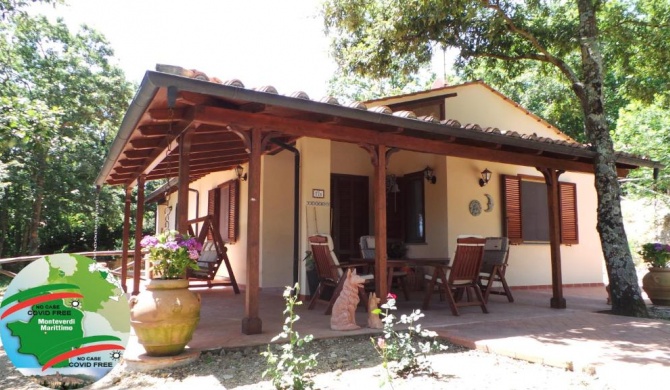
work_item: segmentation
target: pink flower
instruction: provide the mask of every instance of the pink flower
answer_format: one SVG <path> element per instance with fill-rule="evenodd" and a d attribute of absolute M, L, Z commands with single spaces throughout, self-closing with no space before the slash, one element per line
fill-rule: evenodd
<path fill-rule="evenodd" d="M 381 349 L 384 349 L 385 347 L 385 339 L 383 338 L 378 338 L 377 342 L 377 346 Z"/>
<path fill-rule="evenodd" d="M 394 299 L 394 301 L 397 297 L 397 295 L 392 293 L 388 293 L 387 298 L 388 299 Z"/>
<path fill-rule="evenodd" d="M 157 245 L 158 244 L 158 240 L 157 238 L 153 236 L 147 235 L 148 236 L 144 236 L 140 243 L 141 247 L 153 247 Z"/>

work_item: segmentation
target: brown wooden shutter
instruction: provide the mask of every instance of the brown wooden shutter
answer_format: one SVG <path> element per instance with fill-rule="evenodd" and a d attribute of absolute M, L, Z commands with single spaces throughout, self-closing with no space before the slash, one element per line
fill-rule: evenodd
<path fill-rule="evenodd" d="M 227 208 L 228 214 L 227 241 L 231 243 L 235 243 L 238 238 L 239 204 L 239 180 L 234 180 L 229 182 L 228 191 L 229 191 Z"/>
<path fill-rule="evenodd" d="M 208 199 L 207 214 L 213 216 L 214 221 L 217 221 L 219 213 L 218 211 L 219 195 L 219 189 L 215 188 L 208 191 Z M 207 240 L 213 240 L 211 229 L 207 235 Z"/>
<path fill-rule="evenodd" d="M 521 181 L 519 177 L 514 176 L 502 175 L 503 192 L 503 203 L 504 207 L 503 212 L 503 229 L 512 244 L 523 243 L 522 230 L 522 223 L 521 206 L 522 202 L 521 197 Z"/>
<path fill-rule="evenodd" d="M 238 240 L 239 222 L 239 180 L 231 180 L 219 185 L 215 190 L 214 201 L 216 206 L 213 211 L 215 226 L 219 231 L 224 242 L 233 244 Z M 208 209 L 208 213 L 212 212 L 211 202 Z M 209 201 L 212 201 L 211 190 Z"/>
<path fill-rule="evenodd" d="M 561 244 L 578 244 L 577 204 L 576 193 L 576 183 L 559 182 L 560 225 L 561 231 Z"/>

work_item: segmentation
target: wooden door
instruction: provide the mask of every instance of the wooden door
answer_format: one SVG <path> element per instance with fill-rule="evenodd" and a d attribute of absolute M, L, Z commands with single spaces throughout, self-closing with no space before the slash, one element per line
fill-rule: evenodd
<path fill-rule="evenodd" d="M 335 251 L 340 261 L 346 261 L 350 258 L 360 257 L 359 238 L 369 233 L 368 177 L 351 175 L 331 174 L 331 187 L 332 227 L 331 234 L 333 238 Z"/>

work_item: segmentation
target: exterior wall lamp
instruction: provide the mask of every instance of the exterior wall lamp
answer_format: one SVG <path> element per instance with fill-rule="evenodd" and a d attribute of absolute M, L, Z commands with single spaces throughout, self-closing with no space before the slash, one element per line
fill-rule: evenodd
<path fill-rule="evenodd" d="M 480 187 L 482 187 L 488 184 L 489 180 L 490 182 L 492 172 L 490 171 L 486 168 L 485 170 L 481 172 L 481 178 L 479 179 L 479 183 Z"/>
<path fill-rule="evenodd" d="M 424 170 L 424 176 L 427 181 L 432 184 L 435 184 L 436 182 L 436 177 L 434 174 L 434 173 L 433 169 L 427 166 Z"/>
<path fill-rule="evenodd" d="M 235 169 L 235 170 L 238 180 L 243 181 L 247 181 L 247 173 L 243 173 L 243 167 L 240 165 L 238 165 Z"/>

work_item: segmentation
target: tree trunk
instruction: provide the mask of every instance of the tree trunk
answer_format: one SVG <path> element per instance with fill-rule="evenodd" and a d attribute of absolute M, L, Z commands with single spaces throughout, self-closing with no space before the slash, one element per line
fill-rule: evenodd
<path fill-rule="evenodd" d="M 587 138 L 597 153 L 595 164 L 595 185 L 598 198 L 597 225 L 610 283 L 612 310 L 614 314 L 638 317 L 648 317 L 648 312 L 642 297 L 635 268 L 628 244 L 620 203 L 620 189 L 617 176 L 613 144 L 604 112 L 602 59 L 598 42 L 595 9 L 592 0 L 578 0 L 580 20 L 580 32 L 583 76 L 584 84 L 572 86 L 580 99 L 585 118 L 585 129 Z"/>
<path fill-rule="evenodd" d="M 28 238 L 28 246 L 27 244 L 28 255 L 35 255 L 39 253 L 39 239 L 38 230 L 40 226 L 42 206 L 44 197 L 44 189 L 45 181 L 44 172 L 46 169 L 46 162 L 44 156 L 38 156 L 39 160 L 38 167 L 34 177 L 35 181 L 35 196 L 33 204 L 32 215 L 29 227 Z"/>
<path fill-rule="evenodd" d="M 6 197 L 5 200 L 0 208 L 0 258 L 3 258 L 4 246 L 5 242 L 8 228 L 9 210 L 7 199 Z M 7 193 L 4 195 L 8 197 L 9 188 L 7 188 Z"/>

